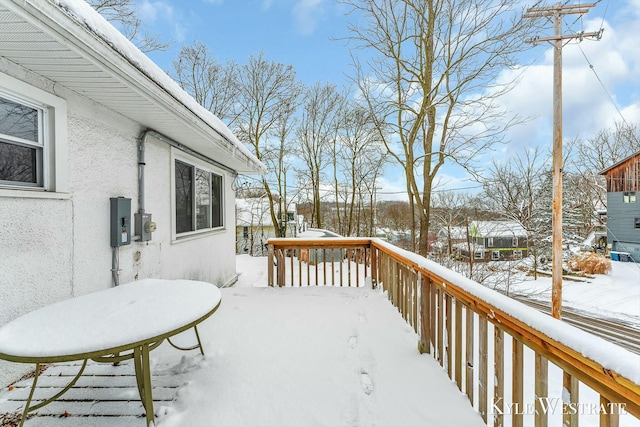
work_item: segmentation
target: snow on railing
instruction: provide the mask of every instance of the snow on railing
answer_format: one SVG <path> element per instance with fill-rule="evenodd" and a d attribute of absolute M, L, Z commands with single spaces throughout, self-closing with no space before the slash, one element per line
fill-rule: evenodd
<path fill-rule="evenodd" d="M 538 311 L 488 288 L 425 258 L 374 238 L 342 238 L 290 239 L 281 238 L 268 240 L 268 286 L 365 286 L 380 287 L 419 336 L 419 350 L 431 354 L 441 365 L 489 426 L 557 425 L 574 426 L 585 423 L 602 426 L 637 425 L 640 414 L 640 356 Z"/>

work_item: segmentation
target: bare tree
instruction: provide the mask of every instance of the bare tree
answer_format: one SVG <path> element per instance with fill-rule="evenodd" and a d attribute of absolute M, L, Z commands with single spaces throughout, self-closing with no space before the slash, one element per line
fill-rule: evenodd
<path fill-rule="evenodd" d="M 236 64 L 232 62 L 222 65 L 216 61 L 206 45 L 196 42 L 191 46 L 183 46 L 176 60 L 172 63 L 175 73 L 173 77 L 184 90 L 194 97 L 198 103 L 229 124 L 235 120 L 234 105 L 237 89 L 235 78 L 238 68 Z"/>
<path fill-rule="evenodd" d="M 596 173 L 615 164 L 640 150 L 640 128 L 638 124 L 631 124 L 616 122 L 613 129 L 608 129 L 602 130 L 594 136 L 583 141 L 578 141 L 577 144 L 576 156 L 571 159 L 577 169 L 590 172 Z"/>
<path fill-rule="evenodd" d="M 548 160 L 542 153 L 540 147 L 527 150 L 523 155 L 518 154 L 512 159 L 503 162 L 493 161 L 483 182 L 485 199 L 486 203 L 496 212 L 500 212 L 505 218 L 519 222 L 527 232 L 528 237 L 527 248 L 534 261 L 534 275 L 537 270 L 540 255 L 549 255 L 550 219 L 551 212 L 550 171 L 548 167 Z"/>
<path fill-rule="evenodd" d="M 171 43 L 162 42 L 158 36 L 143 31 L 141 34 L 142 26 L 142 22 L 138 17 L 132 0 L 87 0 L 88 3 L 107 20 L 113 23 L 119 24 L 125 36 L 130 40 L 143 52 L 160 51 L 168 49 Z"/>
<path fill-rule="evenodd" d="M 301 85 L 296 79 L 296 74 L 293 67 L 267 60 L 262 52 L 258 56 L 251 55 L 246 64 L 240 67 L 237 74 L 237 96 L 236 101 L 238 109 L 234 127 L 239 138 L 248 143 L 258 159 L 267 162 L 271 162 L 275 153 L 268 141 L 273 134 L 282 135 L 278 130 L 283 122 L 283 117 L 290 115 L 297 104 L 301 89 Z M 273 193 L 270 187 L 268 176 L 264 175 L 261 180 L 269 201 L 271 218 L 274 225 L 278 223 L 279 212 L 275 209 L 279 195 Z M 280 229 L 276 226 L 276 236 L 280 238 Z M 283 141 L 279 140 L 278 145 Z"/>
<path fill-rule="evenodd" d="M 284 109 L 274 125 L 272 133 L 272 137 L 267 143 L 263 160 L 275 177 L 278 194 L 281 196 L 278 199 L 277 216 L 282 219 L 281 237 L 287 236 L 288 219 L 285 218 L 290 210 L 292 202 L 296 199 L 297 191 L 292 195 L 288 195 L 287 190 L 287 174 L 290 170 L 290 166 L 292 162 L 293 150 L 294 142 L 290 139 L 297 121 L 294 115 L 298 106 L 297 99 L 293 99 L 291 103 L 287 104 L 288 108 Z"/>
<path fill-rule="evenodd" d="M 384 166 L 386 151 L 379 139 L 374 120 L 371 116 L 369 110 L 355 101 L 344 99 L 342 108 L 339 112 L 338 125 L 338 137 L 334 139 L 331 153 L 336 193 L 335 203 L 338 222 L 338 233 L 349 236 L 363 232 L 362 221 L 364 204 L 374 204 L 375 183 Z"/>
<path fill-rule="evenodd" d="M 454 244 L 461 243 L 461 231 L 466 228 L 466 223 L 467 219 L 464 213 L 464 208 L 467 204 L 469 198 L 467 194 L 450 191 L 434 192 L 433 205 L 431 212 L 432 226 L 437 227 L 438 237 L 440 241 L 444 240 L 444 245 L 440 245 L 440 254 L 445 255 L 448 260 L 454 253 Z M 440 259 L 441 263 L 444 260 Z"/>
<path fill-rule="evenodd" d="M 616 122 L 613 128 L 602 130 L 592 137 L 584 140 L 575 140 L 571 142 L 575 148 L 572 156 L 565 161 L 564 169 L 570 172 L 574 185 L 571 186 L 571 191 L 580 193 L 580 198 L 589 204 L 589 209 L 593 212 L 606 206 L 606 184 L 604 176 L 599 175 L 599 172 L 615 164 L 640 150 L 640 128 L 637 123 L 631 125 L 624 123 Z"/>
<path fill-rule="evenodd" d="M 322 196 L 321 191 L 321 185 L 324 179 L 323 173 L 328 161 L 327 152 L 337 137 L 339 112 L 344 99 L 334 85 L 317 83 L 305 91 L 300 122 L 296 132 L 296 137 L 299 145 L 296 149 L 305 167 L 298 169 L 299 182 L 306 182 L 306 186 L 311 188 L 312 208 L 311 225 L 322 228 L 323 224 L 321 209 Z"/>
<path fill-rule="evenodd" d="M 496 78 L 500 70 L 515 66 L 514 55 L 524 49 L 523 32 L 529 24 L 520 19 L 520 11 L 514 11 L 514 2 L 506 0 L 343 0 L 352 6 L 363 25 L 351 24 L 351 40 L 372 54 L 363 64 L 354 54 L 355 80 L 365 101 L 377 119 L 381 129 L 391 129 L 392 136 L 380 135 L 393 159 L 404 169 L 409 198 L 420 215 L 419 252 L 423 254 L 427 252 L 431 195 L 436 176 L 446 161 L 459 165 L 475 176 L 477 162 L 488 148 L 502 139 L 505 129 L 517 122 L 517 118 L 499 108 L 497 98 L 510 89 L 511 84 L 500 84 Z"/>

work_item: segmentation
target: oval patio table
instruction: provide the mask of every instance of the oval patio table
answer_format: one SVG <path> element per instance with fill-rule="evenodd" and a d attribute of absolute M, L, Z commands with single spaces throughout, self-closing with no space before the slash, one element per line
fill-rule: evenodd
<path fill-rule="evenodd" d="M 154 417 L 149 359 L 149 352 L 158 346 L 166 339 L 172 345 L 181 350 L 199 349 L 204 354 L 196 326 L 215 312 L 221 303 L 221 293 L 215 285 L 200 281 L 145 279 L 55 303 L 23 315 L 0 328 L 0 359 L 23 363 L 36 363 L 36 368 L 33 384 L 22 415 L 20 426 L 24 424 L 28 412 L 38 409 L 55 400 L 72 387 L 81 375 L 89 359 L 98 362 L 113 363 L 132 358 L 134 362 L 136 380 L 141 401 L 145 410 L 147 426 L 154 424 Z M 41 364 L 74 361 L 84 361 L 77 375 L 61 392 L 44 401 L 32 406 L 31 401 L 36 386 Z M 170 337 L 194 327 L 197 344 L 186 349 L 171 342 Z"/>

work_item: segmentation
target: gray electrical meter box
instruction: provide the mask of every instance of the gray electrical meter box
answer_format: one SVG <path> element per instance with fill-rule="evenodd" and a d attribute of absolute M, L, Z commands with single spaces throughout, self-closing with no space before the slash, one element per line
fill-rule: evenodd
<path fill-rule="evenodd" d="M 134 213 L 134 219 L 135 233 L 139 238 L 140 242 L 150 241 L 152 236 L 152 232 L 155 231 L 156 226 L 152 219 L 152 215 L 149 213 Z"/>
<path fill-rule="evenodd" d="M 110 237 L 111 247 L 118 247 L 131 244 L 131 234 L 132 228 L 130 223 L 131 215 L 131 198 L 117 197 L 119 198 L 110 198 L 110 220 L 111 224 L 110 231 Z"/>

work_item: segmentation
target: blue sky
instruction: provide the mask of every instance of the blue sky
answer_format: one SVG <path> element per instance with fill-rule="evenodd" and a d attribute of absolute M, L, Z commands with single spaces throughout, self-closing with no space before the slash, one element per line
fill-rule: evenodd
<path fill-rule="evenodd" d="M 293 65 L 300 80 L 309 85 L 317 81 L 346 84 L 350 68 L 349 48 L 341 38 L 348 36 L 347 23 L 355 18 L 346 14 L 347 8 L 334 0 L 135 0 L 146 30 L 173 43 L 168 51 L 148 54 L 162 69 L 169 70 L 181 47 L 197 41 L 206 44 L 218 61 L 232 60 L 242 65 L 250 55 L 264 51 L 266 59 Z M 625 121 L 630 124 L 640 123 L 640 44 L 637 37 L 640 24 L 640 0 L 601 0 L 580 21 L 568 16 L 565 20 L 564 34 L 605 29 L 601 41 L 586 40 L 579 44 L 571 43 L 563 47 L 563 135 L 565 139 L 588 138 L 600 130 L 612 127 L 615 121 Z M 504 78 L 518 77 L 519 85 L 500 101 L 504 107 L 531 118 L 529 122 L 510 131 L 507 145 L 497 147 L 493 157 L 506 158 L 533 145 L 551 146 L 553 54 L 549 44 L 542 43 L 528 51 L 522 68 L 505 74 Z M 388 167 L 381 183 L 383 198 L 403 198 L 405 184 L 399 168 Z M 446 168 L 441 175 L 447 189 L 474 188 L 459 169 Z M 524 8 L 530 4 L 522 1 Z"/>

